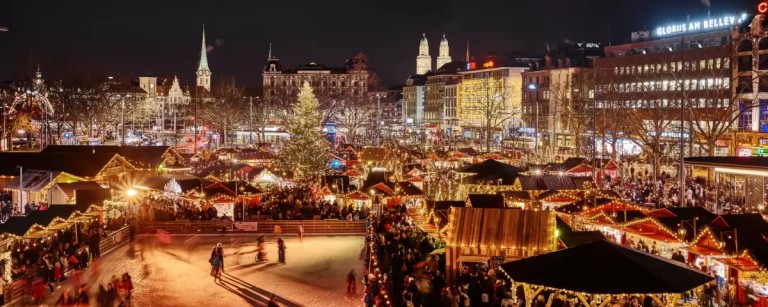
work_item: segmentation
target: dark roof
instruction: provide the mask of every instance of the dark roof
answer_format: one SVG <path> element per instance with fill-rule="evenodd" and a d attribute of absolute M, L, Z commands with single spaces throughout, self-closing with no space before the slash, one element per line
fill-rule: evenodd
<path fill-rule="evenodd" d="M 688 157 L 684 159 L 686 163 L 715 166 L 715 165 L 724 166 L 731 166 L 755 168 L 768 168 L 768 157 L 750 157 L 728 156 L 711 156 L 709 157 Z"/>
<path fill-rule="evenodd" d="M 310 62 L 310 63 L 298 65 L 282 71 L 282 73 L 287 74 L 295 74 L 301 71 L 328 71 L 333 74 L 342 74 L 347 73 L 347 67 L 327 67 L 323 65 L 314 62 Z"/>
<path fill-rule="evenodd" d="M 24 235 L 34 224 L 38 224 L 44 227 L 48 226 L 56 217 L 67 219 L 76 210 L 76 206 L 72 205 L 51 205 L 47 210 L 33 211 L 26 216 L 13 216 L 0 226 L 0 233 L 9 233 L 20 236 Z"/>
<path fill-rule="evenodd" d="M 469 183 L 485 183 L 489 182 L 496 183 L 500 178 L 502 181 L 502 185 L 512 185 L 524 170 L 514 166 L 494 160 L 489 159 L 482 162 L 470 165 L 459 170 L 460 173 L 472 173 L 476 175 L 465 178 Z"/>
<path fill-rule="evenodd" d="M 577 188 L 572 177 L 560 176 L 541 176 L 543 181 L 545 185 L 548 190 L 576 190 Z"/>
<path fill-rule="evenodd" d="M 169 146 L 109 146 L 105 145 L 95 146 L 65 145 L 49 145 L 43 149 L 42 153 L 78 153 L 82 154 L 87 153 L 104 153 L 117 154 L 123 157 L 137 168 L 157 168 L 164 160 L 164 154 L 172 148 Z"/>
<path fill-rule="evenodd" d="M 504 197 L 498 194 L 469 194 L 468 199 L 472 207 L 477 208 L 504 208 L 505 204 Z"/>
<path fill-rule="evenodd" d="M 520 183 L 521 187 L 523 191 L 540 190 L 547 190 L 547 188 L 543 180 L 542 181 L 542 176 L 519 176 L 518 179 Z"/>
<path fill-rule="evenodd" d="M 507 199 L 511 199 L 513 201 L 529 201 L 532 199 L 530 193 L 527 191 L 501 191 L 503 192 L 498 192 L 496 193 L 501 195 Z"/>
<path fill-rule="evenodd" d="M 406 181 L 402 182 L 399 182 L 395 185 L 400 189 L 400 193 L 407 196 L 424 195 L 423 191 L 413 184 L 413 183 Z"/>
<path fill-rule="evenodd" d="M 710 223 L 718 216 L 713 213 L 702 207 L 670 207 L 665 209 L 676 215 L 677 219 L 683 220 L 690 219 L 698 217 L 699 219 L 698 221 L 702 226 Z"/>
<path fill-rule="evenodd" d="M 18 176 L 19 172 L 17 166 L 21 166 L 25 169 L 30 169 L 59 171 L 82 177 L 95 177 L 116 155 L 113 153 L 98 153 L 94 154 L 74 153 L 59 153 L 9 152 L 0 152 L 0 175 L 11 176 Z"/>
<path fill-rule="evenodd" d="M 474 148 L 470 147 L 464 147 L 466 148 L 461 148 L 457 149 L 457 151 L 471 156 L 476 156 L 479 154 Z"/>
<path fill-rule="evenodd" d="M 567 248 L 576 246 L 591 242 L 605 239 L 604 235 L 599 231 L 583 231 L 577 232 L 573 231 L 571 227 L 561 219 L 558 216 L 556 219 L 556 226 L 559 231 L 559 238 L 563 245 Z"/>
<path fill-rule="evenodd" d="M 681 263 L 635 250 L 604 240 L 600 240 L 553 252 L 502 264 L 501 267 L 514 281 L 553 288 L 591 294 L 613 294 L 636 293 L 648 294 L 669 293 L 682 293 L 712 281 L 713 277 L 688 267 Z M 600 278 L 584 278 L 584 276 L 600 276 Z"/>
<path fill-rule="evenodd" d="M 720 227 L 720 224 L 718 220 L 722 219 L 727 225 L 722 225 L 728 228 L 751 228 L 768 230 L 768 223 L 760 214 L 754 213 L 747 213 L 743 214 L 729 214 L 721 215 L 710 224 L 715 227 Z"/>
<path fill-rule="evenodd" d="M 452 207 L 466 207 L 466 203 L 463 201 L 448 201 L 445 200 L 441 201 L 429 201 L 427 202 L 432 204 L 434 210 L 447 210 L 451 208 Z"/>
<path fill-rule="evenodd" d="M 80 182 L 64 183 L 59 183 L 55 184 L 69 197 L 75 196 L 75 191 L 86 190 L 91 190 L 102 189 L 101 185 L 94 181 L 78 181 Z"/>
<path fill-rule="evenodd" d="M 369 173 L 365 180 L 364 181 L 361 189 L 365 191 L 366 190 L 367 190 L 371 187 L 379 183 L 389 183 L 389 172 L 369 172 Z"/>
<path fill-rule="evenodd" d="M 448 63 L 447 63 L 442 66 L 437 68 L 436 74 L 454 74 L 461 71 L 466 71 L 467 69 L 467 62 L 463 61 L 453 61 Z"/>
<path fill-rule="evenodd" d="M 112 199 L 112 194 L 111 189 L 103 189 L 83 190 L 78 190 L 76 197 L 75 204 L 75 209 L 82 212 L 86 212 L 90 207 L 92 205 L 98 206 L 102 206 L 105 200 L 109 200 Z"/>

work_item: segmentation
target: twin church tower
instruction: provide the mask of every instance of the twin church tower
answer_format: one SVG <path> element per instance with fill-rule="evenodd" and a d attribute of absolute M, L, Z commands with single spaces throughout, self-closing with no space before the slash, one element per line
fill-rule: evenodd
<path fill-rule="evenodd" d="M 451 62 L 451 58 L 449 54 L 449 44 L 444 34 L 441 40 L 439 47 L 439 54 L 436 60 L 436 67 L 433 67 L 432 57 L 430 56 L 428 42 L 425 34 L 424 33 L 419 46 L 419 52 L 416 61 L 416 74 L 424 74 L 429 71 L 433 71 L 440 68 L 445 64 Z"/>

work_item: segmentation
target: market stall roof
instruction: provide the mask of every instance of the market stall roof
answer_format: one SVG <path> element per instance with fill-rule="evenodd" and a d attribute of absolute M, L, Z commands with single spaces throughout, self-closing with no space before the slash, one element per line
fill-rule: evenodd
<path fill-rule="evenodd" d="M 711 276 L 690 268 L 681 263 L 635 250 L 604 240 L 600 240 L 566 249 L 502 264 L 501 269 L 515 281 L 539 286 L 590 294 L 629 294 L 638 293 L 645 294 L 682 293 L 703 285 L 713 280 Z M 584 278 L 590 275 L 594 278 Z"/>
<path fill-rule="evenodd" d="M 104 189 L 98 182 L 94 181 L 77 181 L 79 182 L 65 183 L 57 183 L 56 185 L 69 197 L 75 197 L 75 191 L 84 190 L 91 190 Z"/>
<path fill-rule="evenodd" d="M 21 166 L 25 169 L 31 169 L 59 171 L 81 177 L 97 177 L 105 167 L 112 161 L 116 159 L 121 161 L 125 161 L 123 158 L 113 153 L 63 153 L 53 152 L 49 153 L 37 152 L 0 152 L 0 175 L 11 176 L 19 176 L 19 170 L 16 166 Z"/>
<path fill-rule="evenodd" d="M 495 181 L 501 179 L 503 185 L 511 185 L 515 183 L 515 179 L 521 176 L 520 174 L 526 170 L 511 165 L 494 160 L 486 160 L 480 163 L 472 164 L 457 171 L 460 173 L 467 173 L 474 174 L 472 181 Z"/>
<path fill-rule="evenodd" d="M 532 200 L 532 198 L 529 192 L 527 191 L 502 191 L 496 193 L 501 195 L 505 198 L 511 201 L 516 202 L 527 202 Z"/>
<path fill-rule="evenodd" d="M 429 207 L 430 203 L 432 205 L 434 210 L 447 210 L 451 208 L 452 207 L 465 207 L 466 205 L 465 201 L 450 201 L 443 200 L 439 201 L 428 201 L 427 203 Z"/>
<path fill-rule="evenodd" d="M 50 145 L 45 147 L 41 153 L 67 153 L 90 154 L 96 153 L 117 154 L 124 158 L 130 163 L 136 167 L 141 168 L 156 168 L 166 161 L 167 155 L 172 155 L 175 161 L 174 165 L 183 165 L 183 159 L 171 146 L 113 146 L 107 145 L 93 146 L 71 145 Z"/>
<path fill-rule="evenodd" d="M 471 207 L 478 208 L 504 208 L 505 204 L 504 197 L 498 194 L 468 194 L 468 203 Z"/>
<path fill-rule="evenodd" d="M 56 218 L 68 219 L 76 209 L 74 205 L 51 205 L 47 210 L 33 211 L 28 216 L 13 216 L 4 223 L 0 225 L 0 233 L 10 233 L 19 236 L 25 235 L 33 225 L 37 224 L 44 227 L 48 225 Z"/>
<path fill-rule="evenodd" d="M 768 169 L 768 157 L 751 157 L 729 156 L 711 156 L 709 157 L 690 157 L 684 158 L 685 163 L 692 166 L 711 167 L 719 167 L 726 166 L 750 169 L 758 169 L 763 170 Z"/>
<path fill-rule="evenodd" d="M 54 181 L 62 172 L 58 171 L 30 170 L 25 170 L 23 173 L 24 182 L 21 185 L 20 179 L 16 178 L 6 187 L 7 189 L 18 190 L 20 186 L 26 191 L 36 192 L 42 190 Z"/>
<path fill-rule="evenodd" d="M 563 246 L 567 248 L 576 246 L 591 242 L 605 239 L 604 235 L 599 231 L 575 231 L 564 221 L 561 218 L 557 217 L 556 222 L 558 232 L 556 235 Z"/>
<path fill-rule="evenodd" d="M 354 191 L 345 195 L 344 198 L 346 198 L 356 200 L 368 200 L 371 198 L 368 194 L 360 192 L 361 191 L 357 190 L 355 191 Z"/>
<path fill-rule="evenodd" d="M 552 242 L 555 229 L 554 212 L 545 210 L 532 210 L 485 208 L 467 207 L 469 208 L 453 207 L 448 229 L 448 248 L 469 247 L 473 250 L 479 251 L 481 247 L 493 247 L 505 250 L 505 257 L 523 257 L 541 253 L 553 249 Z"/>
<path fill-rule="evenodd" d="M 414 196 L 423 195 L 423 191 L 412 183 L 410 182 L 399 182 L 394 185 L 399 189 L 399 194 L 401 195 L 410 196 Z"/>

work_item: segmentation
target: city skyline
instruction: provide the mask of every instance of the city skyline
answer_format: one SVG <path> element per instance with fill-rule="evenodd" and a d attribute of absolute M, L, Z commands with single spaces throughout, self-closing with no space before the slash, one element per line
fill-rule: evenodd
<path fill-rule="evenodd" d="M 194 85 L 194 73 L 199 56 L 200 32 L 204 23 L 208 33 L 210 67 L 221 77 L 234 76 L 241 86 L 257 86 L 260 82 L 260 74 L 266 62 L 269 45 L 285 67 L 314 62 L 331 67 L 343 66 L 345 60 L 362 51 L 371 59 L 370 67 L 386 85 L 402 84 L 415 70 L 414 58 L 418 53 L 418 41 L 425 32 L 433 54 L 437 54 L 438 42 L 444 33 L 451 45 L 453 59 L 464 59 L 466 40 L 470 41 L 470 53 L 477 58 L 495 51 L 501 54 L 517 52 L 527 55 L 544 55 L 548 44 L 553 45 L 564 40 L 601 42 L 607 45 L 629 42 L 630 32 L 707 14 L 707 7 L 699 1 L 651 1 L 639 8 L 629 1 L 609 1 L 595 0 L 576 5 L 565 1 L 519 4 L 483 3 L 468 11 L 459 1 L 437 2 L 373 4 L 337 1 L 332 5 L 307 4 L 296 10 L 294 3 L 225 4 L 213 6 L 195 2 L 183 6 L 165 3 L 148 5 L 137 3 L 129 10 L 119 9 L 110 4 L 86 1 L 78 3 L 49 3 L 40 8 L 18 1 L 9 3 L 9 10 L 0 13 L 0 25 L 10 28 L 0 38 L 0 80 L 19 80 L 21 76 L 18 61 L 31 53 L 31 61 L 42 66 L 48 77 L 65 80 L 73 70 L 133 78 L 143 74 L 164 77 L 179 76 L 182 84 Z M 713 2 L 710 11 L 713 15 L 754 10 L 752 1 L 741 0 L 728 3 Z M 526 26 L 536 27 L 535 31 L 517 30 Z M 321 28 L 311 25 L 325 22 Z"/>

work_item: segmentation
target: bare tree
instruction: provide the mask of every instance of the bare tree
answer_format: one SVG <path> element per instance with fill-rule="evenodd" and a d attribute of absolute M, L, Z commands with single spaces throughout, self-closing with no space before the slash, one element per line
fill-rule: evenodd
<path fill-rule="evenodd" d="M 521 114 L 521 105 L 512 103 L 520 100 L 518 96 L 515 100 L 512 95 L 519 95 L 518 91 L 513 91 L 511 86 L 508 83 L 508 77 L 504 76 L 503 70 L 495 70 L 482 73 L 485 75 L 481 78 L 464 80 L 461 86 L 467 88 L 464 92 L 466 94 L 460 106 L 460 111 L 469 122 L 465 123 L 478 128 L 482 131 L 486 147 L 486 151 L 490 152 L 493 135 L 497 131 L 501 131 L 507 127 L 513 119 Z"/>
<path fill-rule="evenodd" d="M 373 116 L 375 109 L 370 96 L 368 95 L 361 95 L 363 96 L 351 97 L 347 100 L 346 100 L 341 111 L 335 117 L 348 131 L 349 141 L 356 144 L 358 131 L 362 128 L 371 123 L 371 116 Z"/>
<path fill-rule="evenodd" d="M 209 123 L 218 130 L 221 135 L 223 144 L 229 144 L 230 140 L 228 138 L 229 132 L 248 122 L 248 102 L 243 97 L 241 88 L 236 88 L 234 78 L 228 81 L 222 82 L 213 94 L 213 99 L 202 100 L 199 111 L 199 117 L 205 122 Z"/>

